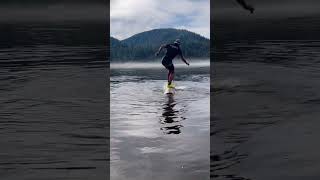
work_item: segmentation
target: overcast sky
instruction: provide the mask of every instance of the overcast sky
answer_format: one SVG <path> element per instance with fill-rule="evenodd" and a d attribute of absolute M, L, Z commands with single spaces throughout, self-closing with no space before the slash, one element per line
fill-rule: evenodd
<path fill-rule="evenodd" d="M 210 37 L 210 0 L 140 0 L 111 0 L 110 15 L 111 36 L 115 37 L 119 39 L 124 39 L 138 33 L 157 28 L 171 28 L 186 29 L 199 34 L 208 38 Z"/>

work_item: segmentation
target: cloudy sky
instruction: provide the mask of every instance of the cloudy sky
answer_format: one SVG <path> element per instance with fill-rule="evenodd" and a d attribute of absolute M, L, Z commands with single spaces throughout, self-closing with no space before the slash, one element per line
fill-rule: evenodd
<path fill-rule="evenodd" d="M 210 37 L 210 0 L 135 0 L 111 0 L 110 13 L 110 22 L 111 36 L 115 37 L 119 39 L 124 39 L 137 33 L 157 28 L 171 28 L 186 29 L 200 34 L 208 38 Z"/>

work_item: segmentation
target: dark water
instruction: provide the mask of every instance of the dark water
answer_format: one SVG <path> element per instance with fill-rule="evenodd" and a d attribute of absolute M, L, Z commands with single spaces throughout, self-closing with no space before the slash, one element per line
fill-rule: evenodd
<path fill-rule="evenodd" d="M 216 61 L 213 66 L 214 75 L 212 79 L 212 103 L 211 142 L 212 146 L 211 165 L 212 179 L 235 180 L 269 180 L 320 179 L 319 170 L 320 160 L 318 139 L 319 135 L 319 117 L 320 89 L 319 80 L 320 76 L 319 55 L 320 41 L 302 40 L 285 40 L 251 41 L 242 40 L 226 43 L 216 49 Z"/>
<path fill-rule="evenodd" d="M 107 134 L 108 124 L 107 120 L 108 114 L 107 67 L 104 53 L 105 49 L 99 41 L 88 41 L 76 35 L 80 30 L 83 36 L 93 34 L 74 25 L 62 26 L 50 26 L 41 24 L 27 25 L 15 25 L 1 26 L 1 36 L 2 40 L 0 51 L 0 124 L 1 143 L 0 154 L 0 177 L 7 180 L 16 179 L 51 179 L 78 179 L 106 179 L 108 175 L 107 167 L 108 153 Z"/>
<path fill-rule="evenodd" d="M 186 180 L 203 179 L 209 179 L 209 155 L 210 149 L 209 122 L 210 84 L 209 64 L 207 60 L 207 63 L 191 63 L 189 69 L 179 64 L 176 69 L 176 85 L 177 91 L 174 96 L 168 96 L 163 94 L 163 86 L 166 81 L 166 71 L 161 64 L 138 64 L 112 65 L 111 76 L 111 170 L 111 179 L 116 180 L 129 179 L 133 180 L 148 179 L 160 180 L 167 179 Z"/>

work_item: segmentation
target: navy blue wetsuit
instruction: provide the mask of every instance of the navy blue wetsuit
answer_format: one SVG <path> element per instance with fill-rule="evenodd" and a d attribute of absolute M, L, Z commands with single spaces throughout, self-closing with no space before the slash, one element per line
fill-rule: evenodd
<path fill-rule="evenodd" d="M 162 62 L 163 66 L 164 66 L 170 71 L 174 71 L 174 67 L 172 61 L 176 56 L 177 55 L 181 55 L 182 53 L 180 48 L 178 44 L 168 44 L 163 47 L 166 49 L 166 53 L 162 60 Z"/>

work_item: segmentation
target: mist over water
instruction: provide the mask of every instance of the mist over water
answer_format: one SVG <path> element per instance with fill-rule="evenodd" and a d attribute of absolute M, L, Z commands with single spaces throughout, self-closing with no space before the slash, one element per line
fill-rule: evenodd
<path fill-rule="evenodd" d="M 115 63 L 111 63 L 110 66 L 113 69 L 130 69 L 134 68 L 139 69 L 149 69 L 147 68 L 159 69 L 159 68 L 163 69 L 163 65 L 162 65 L 160 60 L 154 60 L 154 62 L 131 62 Z M 174 60 L 177 62 L 174 62 L 174 66 L 178 68 L 194 68 L 209 67 L 210 65 L 210 60 L 198 60 L 192 59 L 189 61 L 190 65 L 191 66 L 188 66 L 184 63 L 179 60 Z"/>

